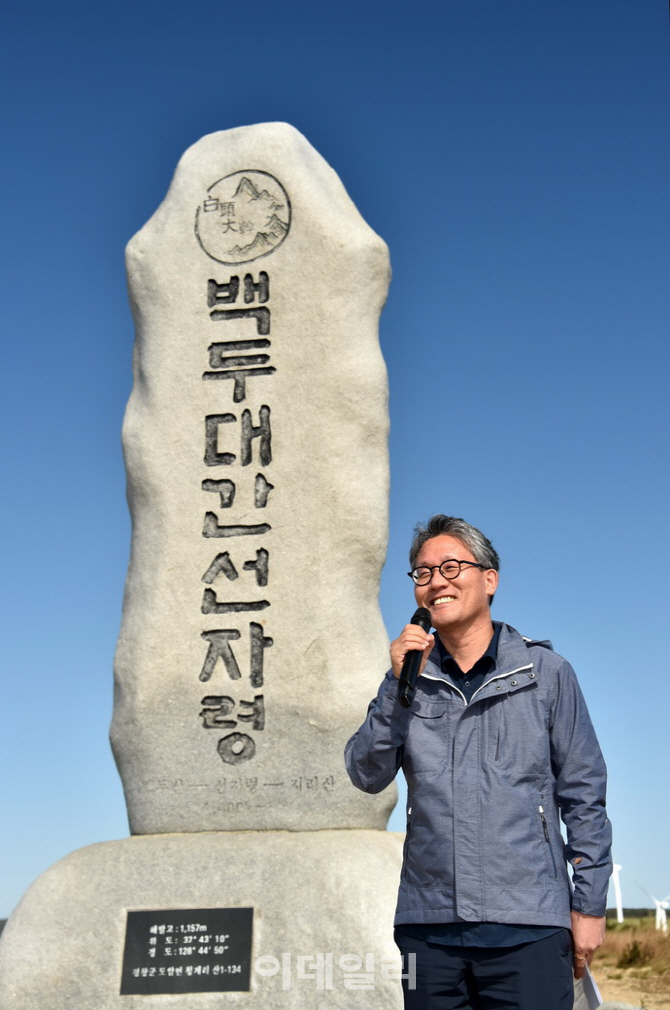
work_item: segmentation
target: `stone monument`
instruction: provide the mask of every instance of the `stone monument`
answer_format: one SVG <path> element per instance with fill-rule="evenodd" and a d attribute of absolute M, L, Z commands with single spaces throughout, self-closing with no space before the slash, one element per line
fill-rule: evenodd
<path fill-rule="evenodd" d="M 284 124 L 265 124 L 208 135 L 183 155 L 164 203 L 127 247 L 128 276 L 136 330 L 134 386 L 123 425 L 133 540 L 116 661 L 112 745 L 124 787 L 132 837 L 79 849 L 33 883 L 9 921 L 0 942 L 0 1010 L 135 1010 L 146 1005 L 188 1010 L 232 1004 L 252 1008 L 401 1007 L 400 968 L 391 928 L 400 861 L 400 839 L 384 831 L 396 789 L 371 798 L 353 789 L 343 768 L 343 745 L 360 722 L 386 665 L 387 642 L 376 599 L 386 543 L 388 485 L 386 378 L 376 332 L 390 277 L 386 247 L 361 218 L 335 173 L 296 130 Z"/>

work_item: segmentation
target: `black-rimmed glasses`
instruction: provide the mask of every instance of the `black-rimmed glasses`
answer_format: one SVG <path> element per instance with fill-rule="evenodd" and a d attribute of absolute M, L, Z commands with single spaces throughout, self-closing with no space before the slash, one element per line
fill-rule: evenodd
<path fill-rule="evenodd" d="M 486 566 L 472 562 L 449 559 L 440 565 L 431 567 L 425 566 L 419 567 L 408 573 L 416 585 L 427 585 L 431 580 L 433 576 L 433 572 L 437 570 L 447 580 L 453 580 L 459 575 L 464 565 L 480 568 L 486 570 Z"/>

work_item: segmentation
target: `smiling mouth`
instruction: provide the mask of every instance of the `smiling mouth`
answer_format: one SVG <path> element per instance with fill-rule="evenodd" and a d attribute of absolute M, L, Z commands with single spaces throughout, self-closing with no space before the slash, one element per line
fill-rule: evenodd
<path fill-rule="evenodd" d="M 433 600 L 432 603 L 433 606 L 438 605 L 445 603 L 455 602 L 455 597 L 451 596 L 442 596 Z"/>

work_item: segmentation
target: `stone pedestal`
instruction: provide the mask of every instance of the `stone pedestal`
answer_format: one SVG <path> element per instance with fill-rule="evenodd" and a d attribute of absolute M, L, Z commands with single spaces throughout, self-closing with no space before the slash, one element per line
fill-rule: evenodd
<path fill-rule="evenodd" d="M 146 1010 L 147 1006 L 161 1010 L 205 1010 L 231 1005 L 256 1010 L 370 1007 L 400 1010 L 402 1003 L 400 980 L 386 976 L 400 973 L 391 927 L 402 849 L 402 836 L 380 831 L 351 830 L 310 832 L 238 832 L 143 836 L 94 845 L 73 853 L 47 871 L 29 889 L 9 921 L 0 944 L 0 1010 Z M 127 910 L 194 909 L 212 907 L 254 907 L 251 991 L 120 996 Z M 369 975 L 354 982 L 352 975 Z"/>

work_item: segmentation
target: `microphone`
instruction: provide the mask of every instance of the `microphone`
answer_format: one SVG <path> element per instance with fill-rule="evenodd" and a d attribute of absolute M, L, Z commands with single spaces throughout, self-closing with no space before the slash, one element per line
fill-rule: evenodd
<path fill-rule="evenodd" d="M 423 653 L 419 650 L 410 650 L 406 654 L 401 671 L 398 689 L 398 697 L 401 705 L 407 709 L 411 706 L 415 693 Z M 428 633 L 431 626 L 430 612 L 426 608 L 418 607 L 409 623 L 419 626 Z"/>

